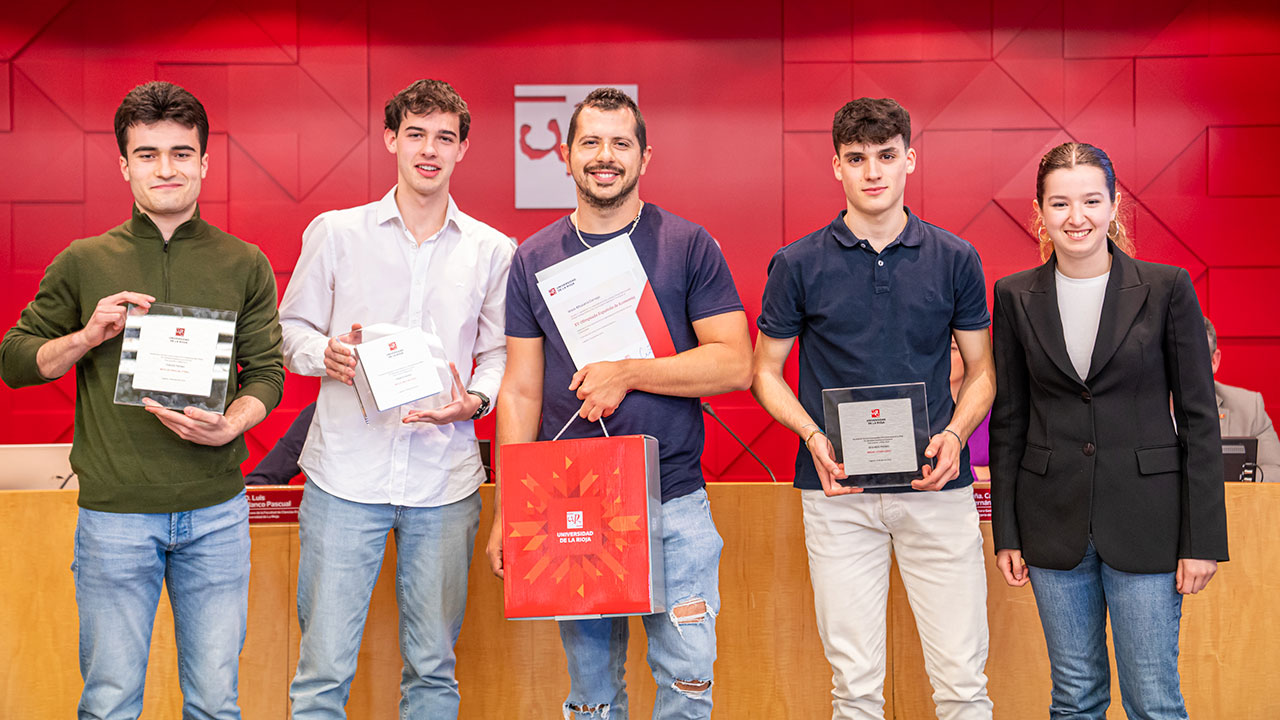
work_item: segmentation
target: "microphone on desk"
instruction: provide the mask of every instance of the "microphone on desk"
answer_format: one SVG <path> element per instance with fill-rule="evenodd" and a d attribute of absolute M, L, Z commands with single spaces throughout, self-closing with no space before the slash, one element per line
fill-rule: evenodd
<path fill-rule="evenodd" d="M 744 443 L 716 413 L 710 403 L 702 400 L 701 404 L 702 410 L 714 419 L 718 424 L 724 428 L 737 443 L 743 447 L 746 451 L 767 473 L 773 482 L 778 482 L 776 477 L 767 464 L 745 443 Z"/>

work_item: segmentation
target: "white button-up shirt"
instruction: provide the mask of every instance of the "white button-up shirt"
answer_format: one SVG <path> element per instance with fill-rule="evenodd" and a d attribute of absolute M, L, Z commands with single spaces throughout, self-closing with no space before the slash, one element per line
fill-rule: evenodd
<path fill-rule="evenodd" d="M 315 414 L 299 463 L 309 479 L 329 493 L 354 502 L 430 507 L 448 504 L 469 496 L 485 479 L 472 421 L 461 421 L 446 425 L 400 422 L 415 403 L 379 413 L 372 409 L 366 425 L 354 388 L 325 376 L 324 351 L 330 337 L 347 333 L 352 324 L 392 323 L 436 332 L 467 387 L 496 400 L 505 365 L 504 307 L 507 278 L 515 244 L 511 238 L 459 211 L 450 197 L 443 229 L 419 245 L 406 227 L 395 202 L 395 187 L 380 200 L 363 206 L 322 213 L 304 231 L 301 252 L 280 307 L 286 365 L 294 373 L 323 377 Z"/>

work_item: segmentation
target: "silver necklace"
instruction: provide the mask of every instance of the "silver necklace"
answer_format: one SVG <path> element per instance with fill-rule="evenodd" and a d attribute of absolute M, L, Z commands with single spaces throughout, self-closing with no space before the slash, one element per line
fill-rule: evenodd
<path fill-rule="evenodd" d="M 580 242 L 586 249 L 591 249 L 591 246 L 584 239 L 576 221 L 574 219 L 572 215 L 570 219 Z M 629 236 L 632 232 L 633 233 L 639 222 L 644 206 L 642 203 L 641 207 L 627 232 Z"/>

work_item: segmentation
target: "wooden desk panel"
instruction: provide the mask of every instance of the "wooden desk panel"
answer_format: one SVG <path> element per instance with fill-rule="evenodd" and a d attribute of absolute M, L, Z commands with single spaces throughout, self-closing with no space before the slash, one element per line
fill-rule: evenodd
<path fill-rule="evenodd" d="M 1232 484 L 1226 486 L 1230 561 L 1222 564 L 1205 592 L 1184 597 L 1179 666 L 1188 712 L 1191 718 L 1243 720 L 1273 720 L 1280 717 L 1280 698 L 1271 685 L 1274 669 L 1280 666 L 1280 534 L 1280 484 Z M 1047 717 L 1051 689 L 1048 658 L 1031 587 L 1015 588 L 1007 585 L 995 564 L 990 524 L 984 523 L 990 640 L 987 671 L 996 720 Z M 890 607 L 895 698 L 901 719 L 933 717 L 933 708 L 915 623 L 900 579 L 895 571 L 891 580 Z M 1109 720 L 1125 720 L 1112 651 L 1112 703 L 1107 716 Z"/>
<path fill-rule="evenodd" d="M 722 605 L 715 693 L 717 718 L 809 719 L 830 716 L 830 669 L 822 654 L 814 619 L 798 494 L 786 485 L 724 484 L 710 487 L 714 517 L 726 543 L 721 564 Z M 1280 717 L 1280 701 L 1268 685 L 1271 668 L 1280 667 L 1280 615 L 1274 610 L 1280 595 L 1280 485 L 1228 485 L 1232 562 L 1223 565 L 1208 591 L 1185 601 L 1182 647 L 1183 685 L 1192 717 L 1250 720 Z M 79 693 L 76 614 L 70 566 L 76 511 L 73 491 L 13 491 L 0 493 L 0 578 L 0 718 L 72 717 Z M 556 628 L 550 621 L 509 622 L 502 619 L 501 587 L 478 548 L 473 560 L 467 618 L 457 647 L 463 718 L 505 717 L 518 720 L 557 717 L 569 684 Z M 246 720 L 286 718 L 288 684 L 297 660 L 298 632 L 295 614 L 297 535 L 295 526 L 254 526 L 248 639 L 241 660 L 241 704 Z M 988 554 L 989 615 L 991 624 L 990 689 L 998 718 L 1044 717 L 1048 698 L 1048 667 L 1031 591 L 1006 587 Z M 375 591 L 348 711 L 353 720 L 395 717 L 400 669 L 393 575 L 394 543 L 389 543 L 388 559 Z M 886 704 L 889 717 L 913 720 L 934 715 L 914 625 L 900 581 L 894 576 L 890 593 L 889 668 Z M 164 719 L 180 717 L 171 614 L 163 597 L 157 615 L 146 696 L 146 717 Z M 644 633 L 638 620 L 633 619 L 628 675 L 633 717 L 649 716 L 654 686 L 644 661 Z M 479 541 L 487 539 L 493 491 L 486 487 Z M 1109 717 L 1121 717 L 1117 698 Z"/>

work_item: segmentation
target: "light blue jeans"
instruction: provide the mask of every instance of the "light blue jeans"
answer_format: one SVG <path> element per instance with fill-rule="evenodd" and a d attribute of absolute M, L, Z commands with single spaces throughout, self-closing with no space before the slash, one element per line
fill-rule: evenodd
<path fill-rule="evenodd" d="M 1178 670 L 1179 638 L 1182 598 L 1176 589 L 1175 573 L 1135 574 L 1113 569 L 1100 560 L 1091 542 L 1081 563 L 1067 572 L 1030 566 L 1030 576 L 1048 648 L 1053 686 L 1050 710 L 1050 719 L 1104 720 L 1110 701 L 1110 675 L 1105 626 L 1110 613 L 1123 708 L 1131 720 L 1184 720 L 1188 717 L 1184 706 Z"/>
<path fill-rule="evenodd" d="M 463 624 L 469 568 L 478 527 L 481 501 L 478 492 L 453 504 L 431 508 L 356 503 L 333 496 L 307 480 L 300 509 L 300 551 L 297 605 L 302 636 L 299 661 L 290 692 L 294 720 L 343 719 L 373 588 L 381 570 L 387 534 L 395 531 L 397 559 L 396 582 L 402 660 L 400 718 L 456 719 L 461 696 L 454 675 L 454 646 Z"/>
<path fill-rule="evenodd" d="M 75 540 L 73 570 L 80 623 L 80 668 L 85 683 L 78 710 L 80 720 L 134 720 L 141 714 L 151 634 L 162 584 L 166 585 L 174 615 L 179 681 L 184 699 L 182 713 L 183 720 L 234 720 L 241 717 L 237 704 L 239 657 L 245 639 L 250 565 L 250 542 L 247 502 L 243 491 L 225 503 L 186 512 L 148 514 L 116 513 L 79 509 Z"/>
<path fill-rule="evenodd" d="M 648 640 L 647 659 L 657 685 L 653 719 L 711 718 L 713 667 L 716 656 L 715 619 L 721 605 L 718 590 L 719 560 L 723 542 L 713 523 L 705 488 L 662 504 L 663 538 L 667 612 L 642 616 Z M 599 718 L 603 720 L 625 720 L 629 717 L 624 673 L 629 631 L 626 617 L 592 620 L 566 621 L 559 624 L 571 681 L 570 693 L 564 707 L 564 718 Z"/>

